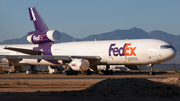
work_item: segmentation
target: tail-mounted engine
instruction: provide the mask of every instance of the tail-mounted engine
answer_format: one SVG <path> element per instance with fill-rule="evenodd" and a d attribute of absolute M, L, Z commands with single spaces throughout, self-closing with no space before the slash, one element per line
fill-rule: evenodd
<path fill-rule="evenodd" d="M 49 30 L 49 31 L 41 33 L 37 33 L 36 31 L 30 32 L 28 33 L 27 40 L 32 43 L 35 44 L 40 44 L 50 42 L 55 42 L 59 40 L 60 38 L 60 32 L 56 30 Z"/>

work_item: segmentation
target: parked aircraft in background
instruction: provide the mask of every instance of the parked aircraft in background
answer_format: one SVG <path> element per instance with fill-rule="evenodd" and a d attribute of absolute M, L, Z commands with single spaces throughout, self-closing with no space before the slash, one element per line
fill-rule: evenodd
<path fill-rule="evenodd" d="M 130 69 L 138 69 L 139 66 L 144 65 L 148 65 L 151 69 L 151 74 L 154 74 L 153 69 L 153 64 L 157 64 L 165 62 L 175 57 L 176 55 L 176 51 L 173 46 L 168 43 L 161 40 L 153 39 L 144 39 L 122 40 L 117 40 L 99 41 L 71 42 L 54 44 L 54 42 L 60 39 L 60 32 L 56 30 L 49 30 L 46 26 L 38 12 L 35 8 L 29 8 L 30 18 L 34 23 L 35 31 L 27 33 L 27 40 L 34 44 L 12 45 L 0 45 L 0 58 L 7 58 L 12 66 L 16 66 L 31 65 L 32 67 L 35 65 L 48 65 L 52 67 L 57 66 L 64 66 L 66 70 L 66 75 L 73 75 L 73 74 L 77 75 L 78 71 L 80 71 L 90 75 L 92 69 L 94 72 L 98 72 L 97 65 L 106 65 L 106 70 L 102 71 L 103 74 L 113 74 L 113 70 L 109 70 L 109 65 L 124 65 Z"/>

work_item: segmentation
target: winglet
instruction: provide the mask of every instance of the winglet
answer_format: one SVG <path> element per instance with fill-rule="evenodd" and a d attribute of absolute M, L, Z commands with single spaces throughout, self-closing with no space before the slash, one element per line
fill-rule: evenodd
<path fill-rule="evenodd" d="M 48 31 L 48 29 L 46 25 L 38 12 L 34 6 L 33 8 L 29 8 L 30 20 L 32 20 L 34 22 L 34 26 L 36 31 L 37 32 L 41 33 L 42 32 Z"/>

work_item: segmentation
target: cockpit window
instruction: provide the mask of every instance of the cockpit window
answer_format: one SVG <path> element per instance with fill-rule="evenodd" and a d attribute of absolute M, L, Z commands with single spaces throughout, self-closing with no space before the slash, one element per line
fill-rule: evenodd
<path fill-rule="evenodd" d="M 159 48 L 163 49 L 174 48 L 170 45 L 161 45 L 161 47 Z"/>

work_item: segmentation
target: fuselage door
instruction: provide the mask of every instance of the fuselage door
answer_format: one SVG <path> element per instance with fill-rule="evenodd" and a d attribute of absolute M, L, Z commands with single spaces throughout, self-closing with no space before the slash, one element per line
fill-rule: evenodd
<path fill-rule="evenodd" d="M 157 61 L 158 56 L 157 58 L 157 52 L 156 45 L 153 45 L 148 51 L 148 56 L 147 54 L 149 62 L 152 63 L 156 61 Z"/>

